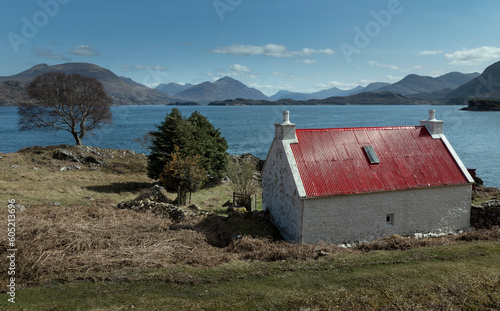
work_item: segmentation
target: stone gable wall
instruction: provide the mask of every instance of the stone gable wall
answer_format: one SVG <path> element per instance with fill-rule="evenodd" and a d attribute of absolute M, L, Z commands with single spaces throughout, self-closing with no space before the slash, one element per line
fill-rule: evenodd
<path fill-rule="evenodd" d="M 477 229 L 490 228 L 494 226 L 500 226 L 500 200 L 489 200 L 491 201 L 486 201 L 481 204 L 481 206 L 472 205 L 471 210 L 471 217 L 470 221 L 472 226 Z"/>

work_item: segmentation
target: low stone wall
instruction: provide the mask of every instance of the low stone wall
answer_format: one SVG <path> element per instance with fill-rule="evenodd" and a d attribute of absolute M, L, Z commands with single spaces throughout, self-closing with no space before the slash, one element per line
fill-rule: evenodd
<path fill-rule="evenodd" d="M 477 229 L 490 228 L 494 226 L 500 226 L 500 200 L 492 200 L 484 202 L 479 206 L 472 205 L 471 210 L 471 226 Z"/>

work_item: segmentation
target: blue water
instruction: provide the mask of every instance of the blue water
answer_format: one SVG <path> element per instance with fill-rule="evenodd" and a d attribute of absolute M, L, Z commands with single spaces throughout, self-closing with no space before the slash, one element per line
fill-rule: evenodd
<path fill-rule="evenodd" d="M 264 160 L 274 135 L 274 123 L 282 122 L 282 110 L 290 110 L 290 121 L 297 124 L 297 128 L 316 128 L 419 125 L 419 120 L 427 119 L 429 109 L 436 109 L 436 119 L 444 120 L 444 133 L 467 168 L 477 168 L 477 175 L 482 178 L 487 186 L 500 187 L 500 182 L 497 177 L 500 172 L 500 112 L 476 112 L 460 111 L 460 106 L 432 106 L 428 105 L 408 106 L 390 106 L 374 105 L 372 106 L 252 106 L 218 107 L 207 106 L 191 107 L 178 107 L 184 116 L 188 116 L 195 110 L 200 112 L 208 118 L 227 140 L 229 145 L 229 153 L 234 154 L 251 153 Z M 152 130 L 165 119 L 165 114 L 171 111 L 172 107 L 164 106 L 112 106 L 113 123 L 105 126 L 84 138 L 83 143 L 87 145 L 105 148 L 133 149 L 137 152 L 147 152 L 135 139 Z M 72 137 L 68 132 L 30 131 L 17 131 L 17 107 L 0 107 L 0 152 L 8 153 L 17 151 L 21 148 L 36 145 L 44 146 L 62 144 L 75 144 Z"/>

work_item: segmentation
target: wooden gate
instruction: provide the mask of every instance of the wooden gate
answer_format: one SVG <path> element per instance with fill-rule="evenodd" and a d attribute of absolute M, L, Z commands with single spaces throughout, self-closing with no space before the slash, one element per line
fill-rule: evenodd
<path fill-rule="evenodd" d="M 241 206 L 246 208 L 248 210 L 246 211 L 251 211 L 251 204 L 252 202 L 251 195 L 247 195 L 233 192 L 233 205 L 236 206 Z"/>

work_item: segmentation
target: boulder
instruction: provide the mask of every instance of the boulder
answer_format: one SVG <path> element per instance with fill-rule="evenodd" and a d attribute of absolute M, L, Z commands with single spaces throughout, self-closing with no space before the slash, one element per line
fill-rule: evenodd
<path fill-rule="evenodd" d="M 80 162 L 78 158 L 71 152 L 67 150 L 63 149 L 59 149 L 55 151 L 54 150 L 53 157 L 55 159 L 68 161 L 75 162 Z"/>
<path fill-rule="evenodd" d="M 100 166 L 104 166 L 104 162 L 97 159 L 96 157 L 92 156 L 87 156 L 81 161 L 84 163 L 91 165 Z"/>
<path fill-rule="evenodd" d="M 201 211 L 201 209 L 198 205 L 194 204 L 193 204 L 189 206 L 188 207 L 188 208 L 194 211 Z"/>
<path fill-rule="evenodd" d="M 67 165 L 69 166 L 64 166 L 60 168 L 60 171 L 68 171 L 76 169 L 76 170 L 80 170 L 82 168 L 78 165 Z"/>

